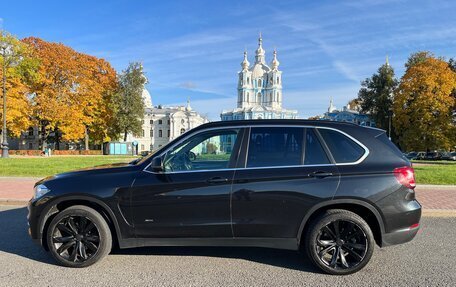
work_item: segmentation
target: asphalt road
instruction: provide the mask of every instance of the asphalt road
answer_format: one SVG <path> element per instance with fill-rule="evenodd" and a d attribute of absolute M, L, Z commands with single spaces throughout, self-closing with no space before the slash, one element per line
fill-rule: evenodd
<path fill-rule="evenodd" d="M 314 268 L 296 252 L 256 248 L 215 248 L 175 247 L 143 248 L 115 251 L 98 264 L 84 269 L 73 269 L 57 266 L 49 255 L 30 240 L 27 233 L 26 208 L 0 206 L 0 286 L 456 286 L 456 218 L 427 217 L 422 220 L 422 227 L 416 239 L 408 244 L 381 249 L 377 248 L 369 265 L 358 273 L 343 277 L 324 275 Z"/>

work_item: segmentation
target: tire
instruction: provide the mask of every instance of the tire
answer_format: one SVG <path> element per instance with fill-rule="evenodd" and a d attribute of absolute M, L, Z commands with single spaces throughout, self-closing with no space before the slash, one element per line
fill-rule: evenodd
<path fill-rule="evenodd" d="M 370 260 L 373 254 L 375 242 L 373 234 L 368 224 L 358 215 L 350 211 L 339 209 L 333 209 L 325 212 L 313 220 L 307 230 L 304 243 L 307 256 L 312 262 L 316 266 L 326 273 L 334 275 L 346 275 L 354 273 L 360 270 L 366 266 Z"/>
<path fill-rule="evenodd" d="M 62 266 L 79 268 L 89 266 L 99 261 L 103 258 L 111 251 L 112 245 L 112 238 L 110 229 L 105 219 L 95 210 L 89 207 L 80 205 L 76 205 L 63 210 L 53 218 L 46 233 L 46 237 L 49 250 L 54 259 Z"/>

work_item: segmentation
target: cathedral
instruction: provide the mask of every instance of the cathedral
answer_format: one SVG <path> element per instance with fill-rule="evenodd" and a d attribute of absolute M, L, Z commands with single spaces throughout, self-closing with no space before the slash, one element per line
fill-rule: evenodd
<path fill-rule="evenodd" d="M 289 110 L 282 108 L 282 102 L 283 98 L 282 89 L 282 71 L 279 70 L 279 62 L 277 58 L 277 50 L 273 51 L 273 59 L 269 66 L 266 64 L 265 51 L 262 46 L 262 39 L 261 34 L 258 40 L 258 47 L 255 52 L 255 63 L 251 66 L 248 60 L 246 51 L 244 51 L 244 58 L 241 64 L 242 70 L 238 72 L 237 99 L 237 108 L 229 111 L 223 111 L 221 114 L 221 121 L 231 120 L 260 119 L 293 119 L 297 118 L 297 110 Z"/>

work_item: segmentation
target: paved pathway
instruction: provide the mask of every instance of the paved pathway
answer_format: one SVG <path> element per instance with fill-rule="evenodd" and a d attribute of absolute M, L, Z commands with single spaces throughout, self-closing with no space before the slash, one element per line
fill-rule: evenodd
<path fill-rule="evenodd" d="M 456 210 L 456 185 L 418 185 L 416 189 L 416 196 L 418 200 L 422 205 L 424 209 L 455 210 Z M 27 201 L 32 197 L 34 183 L 41 178 L 10 177 L 0 177 L 0 203 L 19 203 Z"/>

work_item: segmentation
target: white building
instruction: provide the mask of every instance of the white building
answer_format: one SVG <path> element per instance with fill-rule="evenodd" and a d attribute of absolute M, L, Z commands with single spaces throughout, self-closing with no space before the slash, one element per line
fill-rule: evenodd
<path fill-rule="evenodd" d="M 260 33 L 258 47 L 256 52 L 254 65 L 251 67 L 247 57 L 247 51 L 244 52 L 244 58 L 241 64 L 242 70 L 238 72 L 238 84 L 237 88 L 238 92 L 237 108 L 229 111 L 223 111 L 221 115 L 221 120 L 263 119 L 292 119 L 297 118 L 297 110 L 289 110 L 282 108 L 283 95 L 282 92 L 282 71 L 279 70 L 279 62 L 277 58 L 277 50 L 273 51 L 273 59 L 269 66 L 266 64 L 265 51 L 262 46 L 262 38 Z"/>
<path fill-rule="evenodd" d="M 145 88 L 142 95 L 145 105 L 145 113 L 142 128 L 142 136 L 136 137 L 130 134 L 127 137 L 127 142 L 136 142 L 138 145 L 138 152 L 149 151 L 156 150 L 187 131 L 209 121 L 192 109 L 189 100 L 186 106 L 169 107 L 157 106 L 153 106 L 150 94 Z"/>

